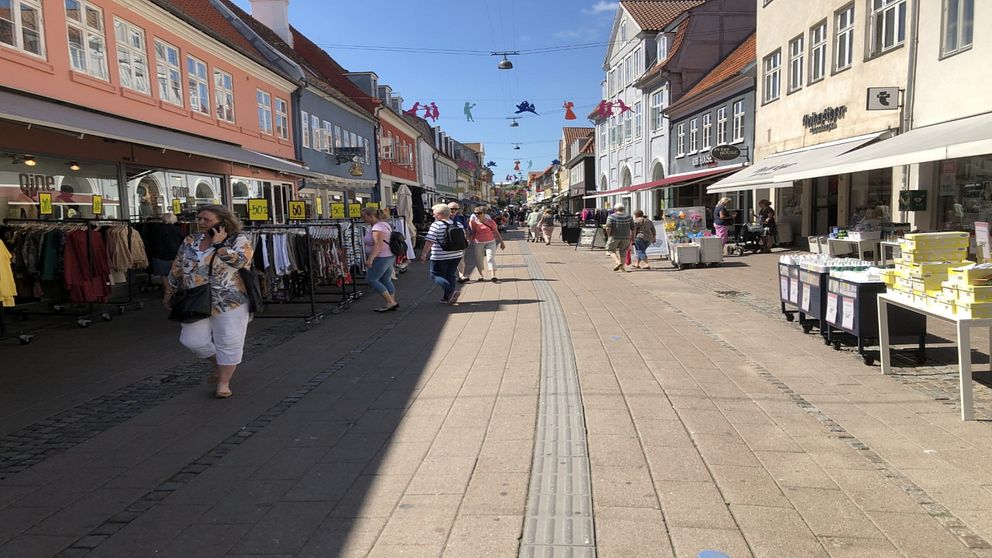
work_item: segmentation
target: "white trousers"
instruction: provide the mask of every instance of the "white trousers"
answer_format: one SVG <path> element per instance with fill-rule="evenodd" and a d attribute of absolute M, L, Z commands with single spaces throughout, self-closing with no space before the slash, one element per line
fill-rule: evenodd
<path fill-rule="evenodd" d="M 475 257 L 476 266 L 481 276 L 484 270 L 483 261 L 490 272 L 495 272 L 495 258 L 497 245 L 495 239 L 494 241 L 473 244 Z"/>
<path fill-rule="evenodd" d="M 249 304 L 243 304 L 237 308 L 196 322 L 182 325 L 180 340 L 181 344 L 188 348 L 199 358 L 208 358 L 215 355 L 217 365 L 237 365 L 241 363 L 247 328 L 249 321 Z"/>

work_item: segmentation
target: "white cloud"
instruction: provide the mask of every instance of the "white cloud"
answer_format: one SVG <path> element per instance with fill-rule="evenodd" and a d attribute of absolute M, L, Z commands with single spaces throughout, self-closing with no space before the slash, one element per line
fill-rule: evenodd
<path fill-rule="evenodd" d="M 555 33 L 554 37 L 558 39 L 591 41 L 596 40 L 601 34 L 594 29 L 580 27 L 582 28 L 561 30 Z"/>
<path fill-rule="evenodd" d="M 619 2 L 608 2 L 604 0 L 600 0 L 590 8 L 582 10 L 588 14 L 598 14 L 606 12 L 612 12 L 616 11 L 619 6 Z"/>

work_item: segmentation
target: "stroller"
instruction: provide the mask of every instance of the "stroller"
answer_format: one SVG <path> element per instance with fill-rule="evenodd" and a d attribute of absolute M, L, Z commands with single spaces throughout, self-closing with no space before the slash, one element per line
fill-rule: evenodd
<path fill-rule="evenodd" d="M 754 253 L 759 253 L 764 247 L 762 239 L 766 233 L 765 228 L 759 224 L 744 223 L 735 225 L 736 231 L 734 242 L 735 245 L 730 252 L 742 256 L 747 252 Z"/>

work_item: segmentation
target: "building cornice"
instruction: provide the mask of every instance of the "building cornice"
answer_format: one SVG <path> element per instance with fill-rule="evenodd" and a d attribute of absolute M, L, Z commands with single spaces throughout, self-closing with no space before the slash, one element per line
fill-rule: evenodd
<path fill-rule="evenodd" d="M 677 120 L 712 105 L 719 103 L 739 94 L 755 89 L 754 77 L 746 75 L 737 75 L 684 101 L 681 100 L 663 109 L 663 113 L 671 120 Z"/>

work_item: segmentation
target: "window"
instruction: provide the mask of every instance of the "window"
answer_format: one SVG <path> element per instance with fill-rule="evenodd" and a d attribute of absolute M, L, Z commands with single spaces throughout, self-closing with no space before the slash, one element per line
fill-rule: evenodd
<path fill-rule="evenodd" d="M 606 149 L 607 145 L 607 123 L 599 124 L 599 147 L 598 147 L 601 151 Z"/>
<path fill-rule="evenodd" d="M 91 5 L 86 0 L 65 0 L 65 6 L 67 18 L 67 28 L 71 65 L 73 69 L 100 79 L 107 80 L 106 48 L 104 33 L 103 13 L 101 9 Z M 4 0 L 0 5 L 5 4 L 11 0 Z"/>
<path fill-rule="evenodd" d="M 39 56 L 43 56 L 41 0 L 0 0 L 0 42 L 14 48 Z"/>
<path fill-rule="evenodd" d="M 209 89 L 207 67 L 205 63 L 189 55 L 187 57 L 187 67 L 188 83 L 190 95 L 190 106 L 192 110 L 207 115 L 211 114 L 209 96 Z"/>
<path fill-rule="evenodd" d="M 738 142 L 743 141 L 745 111 L 744 110 L 744 100 L 738 100 L 733 103 L 733 142 Z"/>
<path fill-rule="evenodd" d="M 342 130 L 339 125 L 334 125 L 333 130 L 333 146 L 335 150 L 336 150 L 344 146 L 342 136 Z"/>
<path fill-rule="evenodd" d="M 847 68 L 852 65 L 853 58 L 854 36 L 854 5 L 851 5 L 835 13 L 836 42 L 835 49 L 834 71 L 839 71 Z"/>
<path fill-rule="evenodd" d="M 630 84 L 633 80 L 633 56 L 628 56 L 625 61 L 625 79 L 624 84 Z"/>
<path fill-rule="evenodd" d="M 789 42 L 789 56 L 790 60 L 789 73 L 789 92 L 795 91 L 801 88 L 804 80 L 804 36 L 801 35 Z"/>
<path fill-rule="evenodd" d="M 711 148 L 712 124 L 712 113 L 707 113 L 702 116 L 702 140 L 701 144 L 703 150 L 707 150 Z"/>
<path fill-rule="evenodd" d="M 720 107 L 717 112 L 717 124 L 716 141 L 717 145 L 725 145 L 727 142 L 727 133 L 728 127 L 727 108 L 725 107 Z"/>
<path fill-rule="evenodd" d="M 824 78 L 826 70 L 827 40 L 827 25 L 825 21 L 813 27 L 810 31 L 810 63 L 809 82 L 812 83 L 820 80 Z"/>
<path fill-rule="evenodd" d="M 777 50 L 763 59 L 763 74 L 764 78 L 763 87 L 763 100 L 766 104 L 779 98 L 780 92 L 781 50 Z"/>
<path fill-rule="evenodd" d="M 651 128 L 653 132 L 657 132 L 661 130 L 663 123 L 663 115 L 662 111 L 663 107 L 663 91 L 659 91 L 651 95 Z"/>
<path fill-rule="evenodd" d="M 620 42 L 622 43 L 627 41 L 627 32 L 626 21 L 622 20 L 620 24 L 619 32 Z"/>
<path fill-rule="evenodd" d="M 160 100 L 179 106 L 183 106 L 183 91 L 181 77 L 180 58 L 178 49 L 156 38 L 155 43 L 157 74 Z"/>
<path fill-rule="evenodd" d="M 313 143 L 313 149 L 318 151 L 322 151 L 321 142 L 322 133 L 321 130 L 321 123 L 320 118 L 316 115 L 311 115 L 311 129 L 314 136 Z"/>
<path fill-rule="evenodd" d="M 623 136 L 624 142 L 629 142 L 632 138 L 632 111 L 627 110 L 624 114 L 623 131 Z"/>
<path fill-rule="evenodd" d="M 616 69 L 609 70 L 609 96 L 612 96 L 617 89 L 616 80 L 616 73 L 617 73 Z"/>
<path fill-rule="evenodd" d="M 943 26 L 942 55 L 950 55 L 971 47 L 973 40 L 974 12 L 974 0 L 943 0 Z"/>
<path fill-rule="evenodd" d="M 335 148 L 339 146 L 339 142 L 335 142 L 334 135 L 334 129 L 329 121 L 322 121 L 322 135 L 321 150 L 326 153 L 330 153 L 335 150 Z"/>
<path fill-rule="evenodd" d="M 215 103 L 217 111 L 217 117 L 221 120 L 231 123 L 235 123 L 235 119 L 233 107 L 234 103 L 233 84 L 233 79 L 231 75 L 221 70 L 215 68 L 213 73 L 214 77 L 215 95 Z"/>
<path fill-rule="evenodd" d="M 696 153 L 698 150 L 698 133 L 699 131 L 698 126 L 699 124 L 698 119 L 693 119 L 690 121 L 689 134 L 689 142 L 688 153 Z"/>
<path fill-rule="evenodd" d="M 279 138 L 288 140 L 289 136 L 288 105 L 287 101 L 276 97 L 275 107 L 276 117 L 276 133 Z"/>
<path fill-rule="evenodd" d="M 272 135 L 273 131 L 273 125 L 271 103 L 271 97 L 269 93 L 261 90 L 257 90 L 256 94 L 258 117 L 259 130 L 264 134 Z"/>
<path fill-rule="evenodd" d="M 642 74 L 644 70 L 643 57 L 643 53 L 640 47 L 635 50 L 634 57 L 633 79 L 639 78 Z"/>
<path fill-rule="evenodd" d="M 640 102 L 635 103 L 633 111 L 634 115 L 634 137 L 639 139 L 642 135 L 642 103 Z"/>
<path fill-rule="evenodd" d="M 304 148 L 310 148 L 311 143 L 310 140 L 310 133 L 309 116 L 307 112 L 303 111 L 301 113 L 301 128 L 302 144 Z"/>
<path fill-rule="evenodd" d="M 905 37 L 906 0 L 871 0 L 871 12 L 869 20 L 871 28 L 870 39 L 871 43 L 870 56 L 876 56 L 903 44 Z"/>
<path fill-rule="evenodd" d="M 357 133 L 351 132 L 347 134 L 349 138 L 347 141 L 348 147 L 352 148 L 359 147 L 359 143 Z M 412 150 L 412 144 L 411 147 Z"/>
<path fill-rule="evenodd" d="M 363 138 L 364 156 L 364 160 L 366 164 L 370 164 L 372 162 L 370 158 L 370 152 L 369 143 L 368 139 Z"/>
<path fill-rule="evenodd" d="M 141 92 L 146 94 L 150 94 L 150 86 L 148 74 L 148 63 L 144 31 L 140 28 L 120 19 L 115 19 L 114 23 L 116 42 L 116 47 L 121 84 L 123 87 Z"/>
<path fill-rule="evenodd" d="M 657 43 L 657 61 L 660 62 L 666 59 L 668 55 L 668 37 L 664 34 L 659 34 L 656 39 Z"/>
<path fill-rule="evenodd" d="M 677 131 L 676 136 L 677 137 L 676 144 L 676 153 L 677 157 L 681 157 L 685 155 L 685 127 L 684 123 L 679 123 L 676 128 Z"/>
<path fill-rule="evenodd" d="M 617 145 L 616 130 L 616 117 L 612 115 L 609 119 L 610 135 L 610 147 Z"/>

